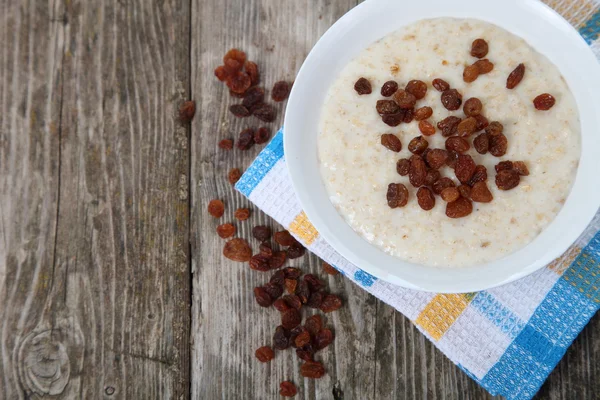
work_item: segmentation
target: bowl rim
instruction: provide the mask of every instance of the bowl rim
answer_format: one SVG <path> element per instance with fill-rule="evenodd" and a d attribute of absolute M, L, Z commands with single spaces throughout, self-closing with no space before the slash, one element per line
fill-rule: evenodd
<path fill-rule="evenodd" d="M 595 94 L 591 88 L 600 86 L 600 64 L 589 46 L 570 23 L 548 6 L 536 0 L 506 0 L 498 4 L 473 0 L 422 0 L 402 14 L 400 20 L 378 24 L 375 28 L 367 24 L 377 18 L 384 19 L 402 6 L 395 0 L 367 0 L 352 9 L 331 26 L 312 49 L 299 71 L 287 104 L 284 128 L 284 153 L 292 184 L 301 206 L 308 218 L 325 241 L 344 258 L 369 274 L 402 287 L 440 293 L 459 293 L 480 291 L 505 284 L 526 276 L 545 266 L 565 252 L 577 239 L 589 224 L 600 206 L 600 191 L 589 187 L 588 183 L 600 169 L 600 148 L 600 138 L 596 133 L 600 127 L 600 116 L 595 115 L 595 110 L 600 109 L 600 94 Z M 436 16 L 480 19 L 497 25 L 521 37 L 555 64 L 569 85 L 578 107 L 581 127 L 581 157 L 576 177 L 565 204 L 551 223 L 531 242 L 522 248 L 495 261 L 468 267 L 455 268 L 426 266 L 408 262 L 383 252 L 365 240 L 347 224 L 329 200 L 323 202 L 324 187 L 320 174 L 315 175 L 316 145 L 317 128 L 309 122 L 320 119 L 311 115 L 311 110 L 320 115 L 320 102 L 315 92 L 324 97 L 333 79 L 316 91 L 307 89 L 323 83 L 324 75 L 320 73 L 326 59 L 332 66 L 334 58 L 339 65 L 331 70 L 339 72 L 356 53 L 383 36 L 415 21 Z M 511 7 L 515 7 L 524 15 L 511 20 Z M 528 24 L 520 24 L 520 18 L 527 18 Z M 392 29 L 388 25 L 398 22 Z"/>

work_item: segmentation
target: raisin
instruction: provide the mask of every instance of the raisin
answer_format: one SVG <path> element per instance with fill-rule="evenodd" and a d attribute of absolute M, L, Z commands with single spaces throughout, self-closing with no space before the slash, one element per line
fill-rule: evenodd
<path fill-rule="evenodd" d="M 289 294 L 291 295 L 287 295 L 283 296 L 283 299 L 290 308 L 293 308 L 297 310 L 300 310 L 302 306 L 302 302 L 298 296 L 294 294 Z"/>
<path fill-rule="evenodd" d="M 513 164 L 515 170 L 522 176 L 527 176 L 529 175 L 529 171 L 527 166 L 526 165 L 523 161 L 515 161 Z"/>
<path fill-rule="evenodd" d="M 254 142 L 257 144 L 262 144 L 267 142 L 270 136 L 270 134 L 269 130 L 265 127 L 260 127 L 259 129 L 255 131 L 254 136 Z"/>
<path fill-rule="evenodd" d="M 342 301 L 338 296 L 331 294 L 330 294 L 326 296 L 325 297 L 320 307 L 319 306 L 320 310 L 326 313 L 332 312 L 338 309 L 342 306 Z"/>
<path fill-rule="evenodd" d="M 466 155 L 460 154 L 458 158 L 455 169 L 455 173 L 460 182 L 465 184 L 469 182 L 475 171 L 476 167 L 475 163 L 470 155 Z"/>
<path fill-rule="evenodd" d="M 252 234 L 254 238 L 255 238 L 261 242 L 263 242 L 271 237 L 271 230 L 269 227 L 265 226 L 255 226 L 252 230 Z"/>
<path fill-rule="evenodd" d="M 319 292 L 314 292 L 313 294 L 312 292 L 306 304 L 308 307 L 313 308 L 319 308 L 322 303 L 324 295 L 323 293 Z"/>
<path fill-rule="evenodd" d="M 395 102 L 400 108 L 404 109 L 408 109 L 413 108 L 416 103 L 416 98 L 413 94 L 408 92 L 405 90 L 399 89 L 401 90 L 396 91 L 393 97 Z"/>
<path fill-rule="evenodd" d="M 228 173 L 228 179 L 230 183 L 230 184 L 234 184 L 238 182 L 242 175 L 241 171 L 237 168 L 232 168 L 234 169 L 230 169 Z"/>
<path fill-rule="evenodd" d="M 482 130 L 488 126 L 489 124 L 489 122 L 487 118 L 481 114 L 477 114 L 479 115 L 474 116 L 477 121 L 476 131 L 478 131 Z"/>
<path fill-rule="evenodd" d="M 251 85 L 255 85 L 259 83 L 260 79 L 260 76 L 257 64 L 251 61 L 246 61 L 244 64 L 244 69 L 249 75 L 251 79 Z"/>
<path fill-rule="evenodd" d="M 229 59 L 232 59 L 237 61 L 243 65 L 246 60 L 246 56 L 245 52 L 235 48 L 232 48 L 227 52 L 223 58 L 223 62 L 225 62 Z"/>
<path fill-rule="evenodd" d="M 447 137 L 455 135 L 457 131 L 457 128 L 461 120 L 459 117 L 453 116 L 449 116 L 442 120 L 437 123 L 437 127 L 441 130 L 442 136 Z"/>
<path fill-rule="evenodd" d="M 534 107 L 538 110 L 544 110 L 542 111 L 548 110 L 553 107 L 555 103 L 555 99 L 552 95 L 547 93 L 545 93 L 538 95 L 533 101 Z"/>
<path fill-rule="evenodd" d="M 308 343 L 302 343 L 299 347 L 296 343 L 296 341 L 297 337 L 303 333 L 307 333 L 308 335 L 309 341 L 310 339 L 310 333 L 307 331 L 305 327 L 301 326 L 296 327 L 290 331 L 290 342 L 292 346 L 292 347 L 297 348 L 305 346 Z"/>
<path fill-rule="evenodd" d="M 383 85 L 381 89 L 381 95 L 385 97 L 389 97 L 393 95 L 398 89 L 398 85 L 397 82 L 393 81 L 388 81 L 383 84 Z"/>
<path fill-rule="evenodd" d="M 473 41 L 470 53 L 473 57 L 482 58 L 486 56 L 488 52 L 488 43 L 483 39 L 479 38 Z"/>
<path fill-rule="evenodd" d="M 446 140 L 445 145 L 446 149 L 450 151 L 454 151 L 458 153 L 463 153 L 469 150 L 470 146 L 467 140 L 461 137 L 455 136 L 451 137 L 450 137 Z"/>
<path fill-rule="evenodd" d="M 415 114 L 414 108 L 410 108 L 405 110 L 404 116 L 402 121 L 405 123 L 411 123 L 414 118 L 414 112 Z"/>
<path fill-rule="evenodd" d="M 471 201 L 464 197 L 460 197 L 453 202 L 447 203 L 446 210 L 446 215 L 450 218 L 461 218 L 467 216 L 472 213 L 472 205 Z"/>
<path fill-rule="evenodd" d="M 298 243 L 294 243 L 294 244 L 290 246 L 287 250 L 287 256 L 289 259 L 293 259 L 301 257 L 305 254 L 305 249 L 302 245 Z"/>
<path fill-rule="evenodd" d="M 256 106 L 252 109 L 252 113 L 255 117 L 264 122 L 273 122 L 276 117 L 276 112 L 274 108 L 270 105 L 263 103 Z"/>
<path fill-rule="evenodd" d="M 493 156 L 500 157 L 506 154 L 508 143 L 506 136 L 501 133 L 494 135 L 489 135 L 489 151 Z"/>
<path fill-rule="evenodd" d="M 249 262 L 249 267 L 253 270 L 264 272 L 265 272 L 271 269 L 270 266 L 269 261 L 270 263 L 270 258 L 260 254 L 255 254 L 257 255 L 252 256 Z"/>
<path fill-rule="evenodd" d="M 329 329 L 322 329 L 316 334 L 315 339 L 315 345 L 317 350 L 321 350 L 325 348 L 330 344 L 333 342 L 334 338 L 333 332 Z"/>
<path fill-rule="evenodd" d="M 244 106 L 240 104 L 236 104 L 229 107 L 230 112 L 235 116 L 240 118 L 249 116 L 250 115 L 250 111 Z"/>
<path fill-rule="evenodd" d="M 269 267 L 271 270 L 281 268 L 285 262 L 287 258 L 287 253 L 284 251 L 275 251 L 269 261 Z"/>
<path fill-rule="evenodd" d="M 394 208 L 403 207 L 407 204 L 408 200 L 408 191 L 405 185 L 398 183 L 389 183 L 386 197 L 387 199 L 387 203 L 390 208 Z"/>
<path fill-rule="evenodd" d="M 439 180 L 441 176 L 440 172 L 435 169 L 431 169 L 426 173 L 425 184 L 426 186 L 430 187 L 434 186 L 432 185 Z"/>
<path fill-rule="evenodd" d="M 471 192 L 471 198 L 474 202 L 487 203 L 493 201 L 493 196 L 489 190 L 485 182 L 478 182 L 473 185 Z"/>
<path fill-rule="evenodd" d="M 418 136 L 414 138 L 409 142 L 408 149 L 411 153 L 420 155 L 421 154 L 427 149 L 429 144 L 428 143 L 422 136 Z"/>
<path fill-rule="evenodd" d="M 380 116 L 391 114 L 395 114 L 399 112 L 400 108 L 394 101 L 390 100 L 378 100 L 376 104 L 376 109 Z"/>
<path fill-rule="evenodd" d="M 469 117 L 461 121 L 457 127 L 457 132 L 460 137 L 467 137 L 474 133 L 476 130 L 477 120 L 473 117 Z"/>
<path fill-rule="evenodd" d="M 218 66 L 214 71 L 214 75 L 220 80 L 218 81 L 225 81 L 228 75 L 228 73 L 224 66 L 220 65 L 222 66 Z"/>
<path fill-rule="evenodd" d="M 284 381 L 280 383 L 280 389 L 279 394 L 284 397 L 294 397 L 297 393 L 297 389 L 295 385 L 292 382 L 288 381 Z"/>
<path fill-rule="evenodd" d="M 234 59 L 228 59 L 224 61 L 224 68 L 227 73 L 227 78 L 229 78 L 239 73 L 243 66 L 243 63 L 240 62 Z M 226 78 L 226 82 L 227 84 L 227 80 Z"/>
<path fill-rule="evenodd" d="M 425 183 L 427 168 L 423 159 L 419 156 L 412 156 L 411 159 L 411 164 L 409 172 L 409 180 L 411 184 L 415 187 L 420 187 Z"/>
<path fill-rule="evenodd" d="M 446 109 L 451 111 L 458 110 L 462 103 L 462 95 L 455 89 L 450 89 L 443 92 L 441 96 L 441 100 L 442 104 Z"/>
<path fill-rule="evenodd" d="M 434 88 L 440 92 L 442 92 L 446 91 L 450 89 L 450 85 L 444 80 L 439 78 L 437 78 L 432 81 L 432 85 Z"/>
<path fill-rule="evenodd" d="M 469 199 L 471 194 L 471 190 L 470 186 L 466 185 L 460 185 L 458 188 L 458 190 L 461 196 L 468 199 L 468 197 Z"/>
<path fill-rule="evenodd" d="M 307 345 L 302 348 L 296 349 L 296 354 L 301 360 L 308 361 L 314 361 L 313 357 L 314 353 L 314 352 L 311 345 Z"/>
<path fill-rule="evenodd" d="M 442 190 L 440 196 L 441 194 L 442 199 L 447 202 L 452 202 L 457 200 L 460 196 L 460 194 L 457 188 L 453 187 L 449 187 Z"/>
<path fill-rule="evenodd" d="M 231 90 L 229 90 L 229 93 L 231 97 L 240 98 L 244 98 L 246 93 L 236 93 Z"/>
<path fill-rule="evenodd" d="M 288 231 L 284 230 L 285 231 L 280 231 L 275 233 L 274 236 L 274 240 L 279 244 L 286 247 L 290 246 L 296 242 L 296 240 Z"/>
<path fill-rule="evenodd" d="M 285 275 L 284 271 L 280 270 L 280 271 L 275 272 L 271 277 L 269 281 L 271 283 L 278 284 L 279 286 L 283 286 L 285 281 Z"/>
<path fill-rule="evenodd" d="M 483 182 L 487 180 L 487 170 L 485 166 L 481 165 L 477 165 L 473 174 L 469 182 L 468 181 L 469 186 L 473 186 L 475 183 L 479 182 Z"/>
<path fill-rule="evenodd" d="M 407 84 L 405 88 L 405 91 L 411 94 L 418 100 L 419 100 L 425 97 L 427 90 L 427 85 L 425 82 L 418 80 L 412 80 L 407 83 Z"/>
<path fill-rule="evenodd" d="M 323 281 L 322 281 L 314 275 L 312 274 L 307 274 L 305 275 L 304 275 L 303 279 L 307 284 L 310 290 L 313 291 L 319 291 L 324 288 L 325 285 Z"/>
<path fill-rule="evenodd" d="M 418 125 L 420 131 L 423 135 L 428 136 L 434 135 L 436 131 L 435 127 L 429 122 L 425 120 L 421 120 Z"/>
<path fill-rule="evenodd" d="M 510 161 L 506 160 L 508 161 L 503 161 L 498 163 L 495 167 L 496 172 L 499 172 L 503 170 L 510 170 L 514 168 L 513 165 L 512 161 Z"/>
<path fill-rule="evenodd" d="M 335 268 L 329 264 L 325 262 L 323 262 L 323 270 L 326 274 L 331 275 L 338 275 L 339 273 L 339 271 Z"/>
<path fill-rule="evenodd" d="M 261 243 L 259 247 L 259 253 L 260 255 L 266 257 L 264 258 L 270 259 L 273 255 L 273 251 L 270 242 L 264 241 L 266 242 Z"/>
<path fill-rule="evenodd" d="M 300 277 L 301 273 L 300 269 L 298 268 L 292 267 L 288 267 L 284 269 L 285 276 L 286 278 L 297 279 Z"/>
<path fill-rule="evenodd" d="M 262 307 L 268 307 L 272 305 L 273 301 L 268 293 L 265 289 L 264 287 L 255 287 L 254 290 L 254 295 L 257 303 Z"/>
<path fill-rule="evenodd" d="M 432 188 L 435 194 L 440 195 L 443 191 L 444 189 L 449 188 L 453 188 L 455 187 L 455 183 L 450 178 L 446 177 L 442 177 L 442 178 L 435 182 Z"/>
<path fill-rule="evenodd" d="M 283 326 L 278 326 L 275 331 L 273 338 L 273 345 L 276 349 L 280 350 L 284 350 L 288 348 L 289 348 L 290 344 L 289 339 L 289 334 Z"/>
<path fill-rule="evenodd" d="M 512 169 L 510 170 L 503 170 L 497 173 L 495 180 L 497 187 L 502 190 L 509 190 L 514 188 L 519 185 L 520 179 L 520 175 L 516 170 Z"/>
<path fill-rule="evenodd" d="M 279 81 L 274 84 L 274 85 L 271 92 L 271 96 L 274 101 L 279 102 L 284 101 L 288 96 L 290 92 L 290 86 L 288 82 L 284 81 Z"/>
<path fill-rule="evenodd" d="M 492 121 L 485 129 L 485 132 L 492 136 L 500 134 L 504 133 L 503 132 L 503 126 L 500 122 L 496 121 Z"/>
<path fill-rule="evenodd" d="M 227 238 L 231 237 L 235 234 L 236 230 L 235 226 L 229 223 L 219 225 L 216 230 L 217 230 L 217 234 L 222 238 Z"/>
<path fill-rule="evenodd" d="M 245 96 L 242 102 L 243 106 L 249 109 L 258 104 L 263 104 L 265 92 L 263 88 L 257 87 L 256 86 L 251 88 L 246 91 Z"/>
<path fill-rule="evenodd" d="M 234 217 L 240 221 L 243 221 L 248 219 L 250 215 L 250 210 L 246 208 L 239 208 L 241 209 L 237 209 L 234 214 Z"/>
<path fill-rule="evenodd" d="M 250 87 L 251 83 L 251 78 L 247 73 L 243 72 L 238 72 L 233 75 L 228 77 L 227 82 L 227 86 L 235 93 L 240 94 L 244 93 Z"/>
<path fill-rule="evenodd" d="M 397 126 L 401 123 L 403 122 L 405 114 L 404 110 L 401 110 L 401 111 L 395 114 L 391 114 L 383 115 L 382 117 L 382 121 L 389 126 L 393 127 Z"/>
<path fill-rule="evenodd" d="M 255 355 L 257 359 L 261 362 L 265 363 L 273 359 L 274 359 L 274 351 L 268 346 L 262 346 L 255 351 Z"/>
<path fill-rule="evenodd" d="M 381 137 L 381 144 L 388 149 L 395 152 L 400 152 L 402 148 L 402 145 L 400 139 L 396 136 L 392 134 L 383 134 Z"/>
<path fill-rule="evenodd" d="M 301 323 L 301 315 L 299 311 L 293 308 L 281 313 L 282 326 L 286 329 L 290 330 L 297 326 Z"/>
<path fill-rule="evenodd" d="M 396 166 L 396 170 L 399 175 L 404 176 L 408 175 L 410 167 L 410 161 L 407 159 L 399 159 L 397 162 Z"/>
<path fill-rule="evenodd" d="M 190 122 L 193 118 L 195 114 L 195 112 L 196 106 L 194 101 L 185 101 L 180 105 L 179 110 L 179 117 L 181 121 L 181 122 L 186 123 Z"/>
<path fill-rule="evenodd" d="M 479 74 L 486 74 L 492 71 L 494 67 L 494 64 L 492 63 L 487 59 L 482 59 L 477 61 L 473 64 L 473 65 L 477 67 Z"/>
<path fill-rule="evenodd" d="M 316 314 L 306 319 L 305 324 L 305 326 L 309 332 L 313 335 L 316 335 L 322 328 L 322 319 L 320 315 Z"/>
<path fill-rule="evenodd" d="M 302 364 L 300 371 L 302 376 L 308 378 L 318 379 L 325 375 L 325 370 L 321 362 L 315 362 L 309 361 Z"/>
<path fill-rule="evenodd" d="M 506 84 L 506 88 L 509 89 L 513 89 L 520 83 L 524 76 L 525 71 L 525 67 L 523 63 L 520 63 L 509 75 L 507 78 Z"/>
<path fill-rule="evenodd" d="M 273 307 L 279 311 L 280 312 L 284 312 L 290 308 L 290 307 L 286 302 L 284 299 L 281 298 L 276 300 L 273 303 Z"/>
<path fill-rule="evenodd" d="M 269 295 L 273 300 L 278 299 L 283 293 L 283 287 L 274 283 L 267 283 L 263 288 L 266 290 Z"/>
<path fill-rule="evenodd" d="M 370 94 L 372 91 L 371 83 L 365 78 L 361 76 L 356 82 L 354 86 L 355 91 L 360 95 Z"/>
<path fill-rule="evenodd" d="M 296 347 L 300 348 L 304 346 L 310 342 L 311 338 L 310 334 L 304 327 L 304 330 L 297 335 L 294 341 Z"/>
<path fill-rule="evenodd" d="M 452 150 L 448 150 L 448 156 L 447 163 L 446 163 L 451 169 L 455 169 L 456 163 L 459 153 L 456 153 L 458 152 Z"/>
<path fill-rule="evenodd" d="M 464 112 L 466 116 L 473 117 L 480 114 L 482 110 L 482 103 L 479 99 L 474 97 L 475 98 L 470 98 L 466 100 L 463 106 L 463 112 Z"/>
<path fill-rule="evenodd" d="M 221 200 L 215 199 L 214 199 L 209 202 L 208 206 L 208 210 L 209 214 L 216 218 L 220 218 L 224 213 L 224 204 Z"/>
<path fill-rule="evenodd" d="M 246 129 L 241 132 L 237 142 L 237 148 L 240 150 L 247 150 L 251 148 L 254 144 L 254 133 L 253 129 Z"/>
<path fill-rule="evenodd" d="M 427 187 L 423 186 L 418 189 L 417 194 L 417 198 L 419 206 L 424 210 L 428 211 L 434 208 L 435 204 L 435 198 L 433 192 Z"/>
<path fill-rule="evenodd" d="M 478 67 L 474 64 L 465 67 L 463 71 L 463 81 L 469 83 L 473 82 L 477 79 L 479 75 L 479 71 Z"/>
<path fill-rule="evenodd" d="M 485 154 L 488 152 L 489 146 L 489 137 L 487 133 L 482 133 L 476 137 L 473 141 L 473 145 L 476 151 L 480 154 Z"/>
<path fill-rule="evenodd" d="M 224 139 L 219 142 L 218 147 L 225 150 L 230 150 L 234 147 L 233 146 L 234 143 L 232 139 Z"/>
<path fill-rule="evenodd" d="M 298 281 L 295 279 L 285 279 L 285 287 L 288 293 L 292 294 L 295 292 L 297 285 Z"/>
<path fill-rule="evenodd" d="M 416 110 L 414 114 L 414 119 L 418 121 L 421 121 L 426 119 L 432 116 L 433 112 L 432 108 L 428 106 L 424 106 Z"/>
<path fill-rule="evenodd" d="M 427 162 L 431 168 L 438 169 L 445 165 L 448 158 L 448 152 L 443 149 L 433 149 L 427 154 L 426 158 Z"/>

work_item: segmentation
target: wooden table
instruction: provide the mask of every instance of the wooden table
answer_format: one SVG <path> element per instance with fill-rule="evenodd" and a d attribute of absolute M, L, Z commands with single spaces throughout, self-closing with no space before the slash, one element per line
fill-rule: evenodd
<path fill-rule="evenodd" d="M 333 387 L 342 390 L 344 399 L 479 399 L 490 397 L 428 342 L 407 319 L 340 276 L 327 278 L 330 289 L 344 297 L 345 307 L 327 317 L 337 336 L 335 344 L 321 354 L 329 374 L 316 382 L 299 376 L 299 363 L 292 351 L 281 352 L 269 365 L 259 365 L 254 358 L 254 349 L 270 342 L 278 313 L 256 306 L 251 289 L 267 280 L 265 275 L 221 257 L 223 242 L 214 232 L 217 222 L 205 212 L 208 200 L 222 197 L 228 206 L 224 220 L 232 221 L 233 209 L 250 204 L 230 186 L 225 175 L 231 167 L 246 168 L 262 146 L 246 151 L 219 152 L 217 141 L 234 136 L 251 122 L 234 118 L 227 110 L 233 99 L 212 74 L 227 49 L 240 46 L 259 64 L 266 87 L 281 79 L 291 81 L 314 42 L 338 18 L 359 1 L 355 0 L 166 0 L 26 1 L 3 0 L 0 4 L 0 399 L 37 398 L 50 394 L 57 398 L 204 399 L 276 399 L 281 380 L 290 379 L 300 386 L 299 399 L 331 399 Z M 600 319 L 597 315 L 576 341 L 542 389 L 539 399 L 591 399 L 600 394 Z M 194 98 L 198 110 L 191 125 L 180 124 L 176 114 L 180 102 Z M 251 227 L 257 224 L 277 225 L 255 208 L 250 221 L 236 224 L 241 236 L 249 237 Z M 321 262 L 313 255 L 291 263 L 321 275 Z M 282 124 L 282 108 L 273 129 Z"/>

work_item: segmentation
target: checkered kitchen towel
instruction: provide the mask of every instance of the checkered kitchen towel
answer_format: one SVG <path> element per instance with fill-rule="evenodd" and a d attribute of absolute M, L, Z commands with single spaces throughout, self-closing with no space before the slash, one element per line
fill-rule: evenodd
<path fill-rule="evenodd" d="M 300 207 L 289 178 L 283 151 L 283 134 L 281 130 L 248 169 L 235 187 L 260 208 L 288 229 L 311 251 L 339 269 L 344 275 L 412 320 L 423 333 L 456 364 L 492 394 L 504 396 L 509 399 L 529 399 L 533 397 L 572 342 L 600 306 L 600 212 L 577 242 L 561 257 L 545 268 L 523 279 L 501 287 L 471 294 L 435 294 L 402 288 L 377 279 L 341 257 L 321 238 Z M 574 24 L 600 57 L 600 10 L 598 4 L 592 1 L 570 0 L 547 1 Z"/>

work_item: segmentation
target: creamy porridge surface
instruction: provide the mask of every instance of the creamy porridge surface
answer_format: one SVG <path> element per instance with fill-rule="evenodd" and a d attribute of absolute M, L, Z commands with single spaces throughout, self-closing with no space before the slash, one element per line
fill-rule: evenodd
<path fill-rule="evenodd" d="M 321 174 L 332 202 L 351 227 L 372 244 L 399 258 L 420 264 L 447 267 L 459 267 L 492 261 L 517 250 L 533 240 L 555 217 L 567 197 L 576 173 L 580 152 L 580 125 L 575 101 L 559 71 L 547 58 L 537 52 L 522 39 L 494 25 L 479 20 L 442 18 L 420 21 L 388 35 L 364 50 L 345 67 L 330 89 L 324 104 L 319 130 L 318 149 Z M 383 98 L 379 92 L 384 81 L 395 80 L 402 89 L 410 79 L 420 79 L 428 84 L 427 97 L 418 101 L 416 107 L 431 106 L 434 115 L 428 120 L 434 124 L 451 114 L 464 118 L 462 109 L 450 112 L 441 105 L 439 92 L 430 85 L 434 78 L 442 78 L 463 94 L 463 101 L 475 96 L 483 102 L 483 114 L 491 121 L 496 120 L 502 123 L 508 140 L 508 152 L 501 158 L 469 152 L 477 164 L 483 164 L 488 169 L 488 186 L 494 197 L 492 203 L 473 203 L 473 213 L 465 218 L 451 219 L 445 215 L 446 203 L 437 195 L 434 210 L 424 211 L 418 206 L 415 188 L 396 172 L 396 160 L 412 155 L 407 149 L 409 141 L 420 134 L 417 121 L 389 128 L 374 109 L 376 101 Z M 485 38 L 489 44 L 488 58 L 494 63 L 494 70 L 471 83 L 462 82 L 463 67 L 476 61 L 469 53 L 471 42 L 477 38 Z M 500 191 L 494 183 L 494 165 L 503 160 L 525 161 L 530 172 L 515 189 Z M 404 183 L 411 193 L 406 207 L 392 209 L 387 206 L 386 194 L 388 183 Z M 506 77 L 521 62 L 527 67 L 524 80 L 513 90 L 506 89 Z M 534 97 L 545 92 L 553 94 L 557 104 L 548 111 L 536 111 L 532 104 Z M 401 139 L 403 148 L 399 154 L 380 145 L 380 135 L 393 132 Z M 369 79 L 374 91 L 369 95 L 359 96 L 354 89 L 354 84 L 360 76 Z M 438 130 L 434 136 L 426 137 L 430 148 L 444 148 L 445 139 Z M 456 180 L 452 169 L 445 167 L 439 172 Z"/>

